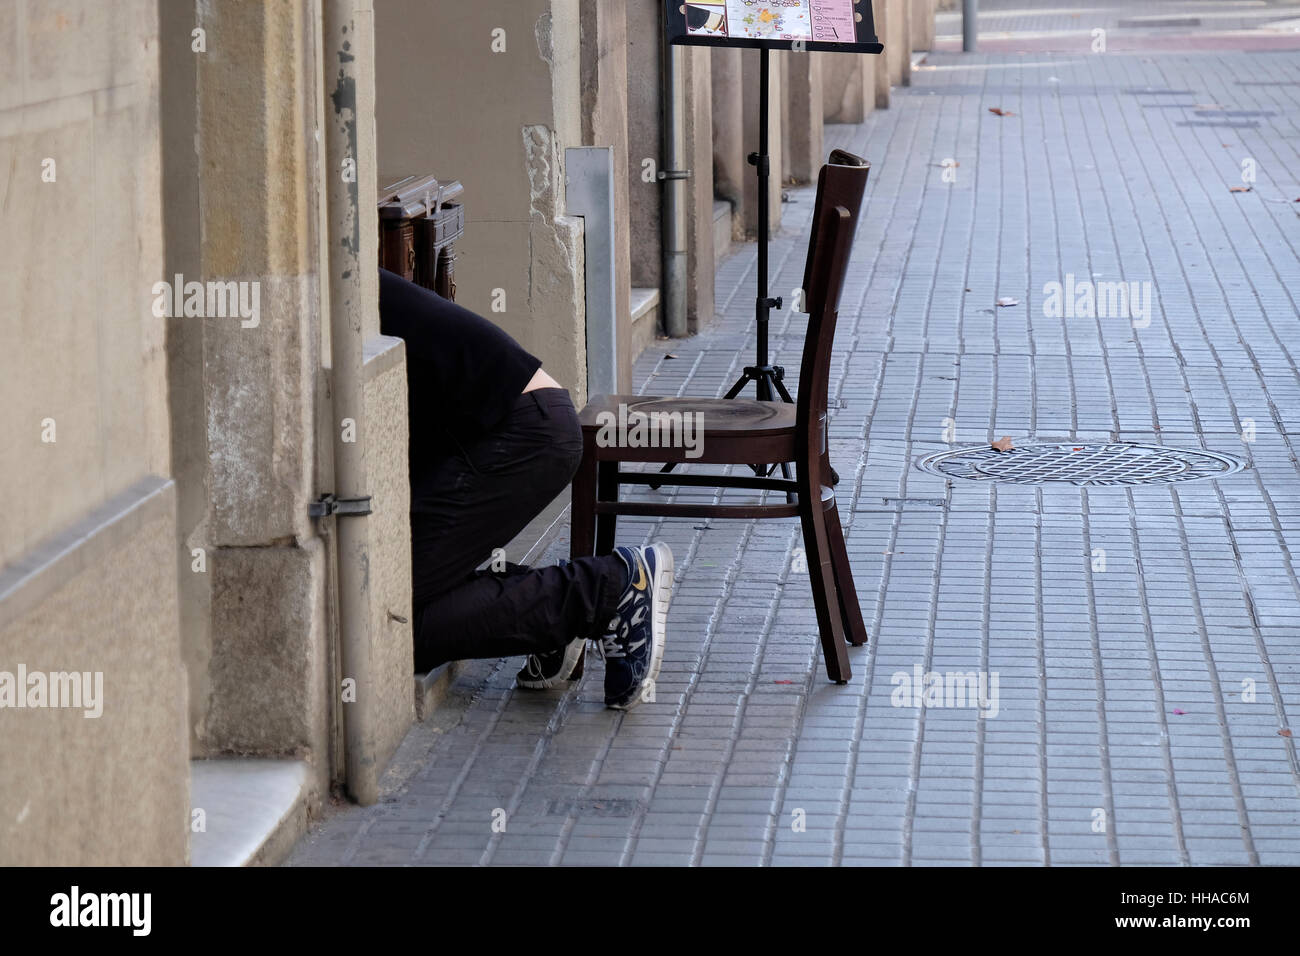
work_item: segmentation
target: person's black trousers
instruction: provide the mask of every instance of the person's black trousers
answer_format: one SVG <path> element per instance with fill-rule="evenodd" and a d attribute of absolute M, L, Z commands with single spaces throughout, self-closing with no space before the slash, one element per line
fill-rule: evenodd
<path fill-rule="evenodd" d="M 575 638 L 598 638 L 608 625 L 626 581 L 626 565 L 617 555 L 582 558 L 553 567 L 527 569 L 512 562 L 520 556 L 507 554 L 505 571 L 474 570 L 503 548 L 569 484 L 582 458 L 582 437 L 573 403 L 564 388 L 546 388 L 520 394 L 507 418 L 484 438 L 460 448 L 452 447 L 431 476 L 421 476 L 414 491 L 411 512 L 415 671 L 425 671 L 451 660 L 510 656 L 558 650 Z"/>

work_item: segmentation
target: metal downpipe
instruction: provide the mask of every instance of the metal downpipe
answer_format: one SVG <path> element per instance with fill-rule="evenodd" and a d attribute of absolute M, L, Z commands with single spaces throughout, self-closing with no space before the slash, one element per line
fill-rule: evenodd
<path fill-rule="evenodd" d="M 681 81 L 681 48 L 668 42 L 666 36 L 662 42 L 662 108 L 661 112 L 663 153 L 660 177 L 663 184 L 662 201 L 662 298 L 665 332 L 670 337 L 683 337 L 688 334 L 687 301 L 686 179 L 689 174 L 684 169 L 684 97 Z"/>
<path fill-rule="evenodd" d="M 363 329 L 362 270 L 376 267 L 361 261 L 359 190 L 357 180 L 364 170 L 346 180 L 341 174 L 347 160 L 357 163 L 357 13 L 362 4 L 352 0 L 322 0 L 322 46 L 324 53 L 325 181 L 328 242 L 327 258 L 333 402 L 334 493 L 340 500 L 367 496 L 366 441 L 363 387 Z M 375 765 L 376 742 L 368 696 L 373 693 L 368 626 L 369 602 L 368 519 L 360 515 L 336 516 L 339 633 L 342 680 L 354 680 L 355 700 L 338 704 L 343 710 L 347 791 L 359 804 L 370 805 L 378 799 L 378 769 Z M 341 695 L 342 687 L 333 687 L 330 692 Z"/>

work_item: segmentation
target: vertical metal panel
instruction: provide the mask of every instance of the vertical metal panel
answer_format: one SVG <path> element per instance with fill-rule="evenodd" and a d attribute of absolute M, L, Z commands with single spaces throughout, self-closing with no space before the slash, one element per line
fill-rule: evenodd
<path fill-rule="evenodd" d="M 619 389 L 617 324 L 613 147 L 574 147 L 566 149 L 566 203 L 568 214 L 584 218 L 587 373 L 588 396 L 617 393 Z"/>

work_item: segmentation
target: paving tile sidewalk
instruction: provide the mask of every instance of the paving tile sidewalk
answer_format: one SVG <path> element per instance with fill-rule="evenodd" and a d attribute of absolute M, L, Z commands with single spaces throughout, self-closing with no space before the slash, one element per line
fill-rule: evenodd
<path fill-rule="evenodd" d="M 797 522 L 625 521 L 621 541 L 661 537 L 673 546 L 680 572 L 657 700 L 622 716 L 602 709 L 598 659 L 578 688 L 542 694 L 513 689 L 514 661 L 473 663 L 458 682 L 454 706 L 407 736 L 378 806 L 334 812 L 298 846 L 291 864 L 1300 864 L 1300 773 L 1294 741 L 1279 732 L 1300 725 L 1300 534 L 1298 316 L 1300 53 L 932 56 L 894 103 L 861 126 L 829 127 L 827 143 L 867 155 L 874 166 L 841 311 L 832 376 L 832 458 L 843 477 L 838 493 L 871 645 L 851 651 L 853 682 L 837 688 L 824 678 L 806 575 L 797 571 Z M 1099 489 L 949 481 L 915 468 L 918 455 L 1005 436 L 1016 440 L 1131 440 L 1238 455 L 1249 467 L 1219 481 Z M 718 269 L 719 321 L 694 340 L 656 344 L 637 364 L 643 394 L 721 394 L 751 359 L 754 249 L 745 246 Z M 1044 285 L 1067 278 L 1150 282 L 1157 303 L 1145 328 L 1125 318 L 1045 318 Z M 897 675 L 923 671 L 997 674 L 996 711 L 897 701 Z M 772 249 L 773 289 L 786 293 L 800 282 L 813 190 L 796 188 Z M 805 320 L 788 312 L 774 319 L 775 361 L 795 370 Z M 1234 194 L 1246 159 L 1254 163 L 1253 191 Z"/>

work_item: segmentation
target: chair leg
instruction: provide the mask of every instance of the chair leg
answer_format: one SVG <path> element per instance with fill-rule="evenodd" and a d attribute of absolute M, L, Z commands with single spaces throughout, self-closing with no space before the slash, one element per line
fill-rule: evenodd
<path fill-rule="evenodd" d="M 572 481 L 571 492 L 571 558 L 587 557 L 595 553 L 596 529 L 597 472 L 598 466 L 593 446 L 589 445 L 584 448 L 582 461 Z M 571 676 L 572 680 L 581 680 L 585 670 L 585 641 L 584 652 Z"/>
<path fill-rule="evenodd" d="M 617 502 L 619 495 L 619 487 L 617 479 L 619 465 L 618 461 L 600 461 L 597 467 L 597 501 Z M 617 524 L 617 515 L 596 515 L 595 555 L 611 554 L 614 548 Z"/>
<path fill-rule="evenodd" d="M 825 518 L 831 562 L 844 632 L 850 645 L 859 646 L 867 643 L 869 639 L 858 600 L 836 505 L 833 501 L 825 513 Z"/>
<path fill-rule="evenodd" d="M 840 684 L 847 683 L 851 676 L 841 612 L 836 592 L 834 570 L 831 562 L 829 537 L 819 492 L 814 494 L 801 489 L 799 496 L 800 514 L 807 564 L 818 624 L 821 645 L 829 679 Z"/>
<path fill-rule="evenodd" d="M 571 486 L 571 558 L 587 557 L 595 553 L 596 523 L 595 505 L 597 498 L 597 461 L 594 454 L 594 448 L 584 448 L 584 454 Z"/>

